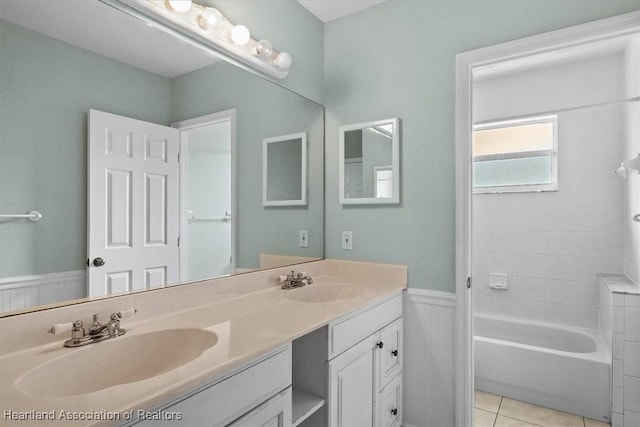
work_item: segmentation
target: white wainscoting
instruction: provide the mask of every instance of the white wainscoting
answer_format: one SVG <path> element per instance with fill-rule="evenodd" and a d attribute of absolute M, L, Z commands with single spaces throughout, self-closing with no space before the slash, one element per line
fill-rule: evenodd
<path fill-rule="evenodd" d="M 35 306 L 54 303 L 86 297 L 86 270 L 73 271 L 6 278 L 0 279 L 0 311 L 4 312 L 23 309 Z"/>
<path fill-rule="evenodd" d="M 404 342 L 405 356 L 403 360 L 404 366 L 404 427 L 439 427 L 455 425 L 455 307 L 455 293 L 409 288 L 405 294 L 403 313 L 404 327 Z"/>

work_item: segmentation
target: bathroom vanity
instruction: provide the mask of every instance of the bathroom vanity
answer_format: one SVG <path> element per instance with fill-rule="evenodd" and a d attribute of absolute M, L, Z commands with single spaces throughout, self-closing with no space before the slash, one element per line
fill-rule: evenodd
<path fill-rule="evenodd" d="M 52 413 L 56 422 L 67 425 L 219 425 L 252 426 L 260 425 L 299 426 L 401 425 L 402 351 L 402 291 L 406 286 L 406 267 L 332 260 L 323 260 L 296 266 L 313 277 L 314 284 L 291 290 L 281 290 L 276 278 L 288 269 L 273 269 L 217 280 L 214 287 L 205 282 L 30 313 L 18 323 L 7 317 L 0 319 L 0 410 L 26 416 Z M 138 309 L 134 317 L 121 321 L 127 335 L 78 348 L 63 348 L 65 337 L 44 333 L 54 323 L 87 319 L 96 312 L 102 317 L 130 306 Z M 0 425 L 20 425 L 23 421 L 4 418 Z M 83 419 L 59 419 L 63 412 Z"/>

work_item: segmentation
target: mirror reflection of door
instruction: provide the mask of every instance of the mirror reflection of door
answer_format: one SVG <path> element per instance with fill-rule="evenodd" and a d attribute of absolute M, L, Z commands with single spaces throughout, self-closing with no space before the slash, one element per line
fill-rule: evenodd
<path fill-rule="evenodd" d="M 178 132 L 169 127 L 94 110 L 89 111 L 88 177 L 89 217 L 88 246 L 88 296 L 99 296 L 154 287 L 176 282 L 178 275 Z"/>
<path fill-rule="evenodd" d="M 201 123 L 184 127 L 176 125 L 180 128 L 182 180 L 181 186 L 182 196 L 181 214 L 184 219 L 181 235 L 181 280 L 186 281 L 201 280 L 231 274 L 234 269 L 233 249 L 234 245 L 233 221 L 232 217 L 234 200 L 232 188 L 233 180 L 232 118 L 228 116 L 213 115 L 205 117 Z"/>

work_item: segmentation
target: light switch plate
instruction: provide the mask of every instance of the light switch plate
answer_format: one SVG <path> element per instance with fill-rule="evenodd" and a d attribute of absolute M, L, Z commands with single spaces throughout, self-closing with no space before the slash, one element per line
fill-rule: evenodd
<path fill-rule="evenodd" d="M 307 248 L 309 246 L 308 239 L 309 238 L 308 234 L 308 230 L 304 229 L 300 229 L 302 230 L 299 230 L 299 247 L 303 248 Z"/>
<path fill-rule="evenodd" d="M 345 250 L 351 250 L 353 249 L 352 236 L 352 231 L 342 231 L 342 249 Z"/>

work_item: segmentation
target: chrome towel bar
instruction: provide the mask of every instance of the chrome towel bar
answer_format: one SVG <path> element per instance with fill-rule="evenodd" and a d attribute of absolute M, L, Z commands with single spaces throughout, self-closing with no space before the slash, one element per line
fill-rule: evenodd
<path fill-rule="evenodd" d="M 33 222 L 39 221 L 42 217 L 42 214 L 37 211 L 33 210 L 25 214 L 0 214 L 0 218 L 5 218 L 24 219 L 28 219 Z"/>

